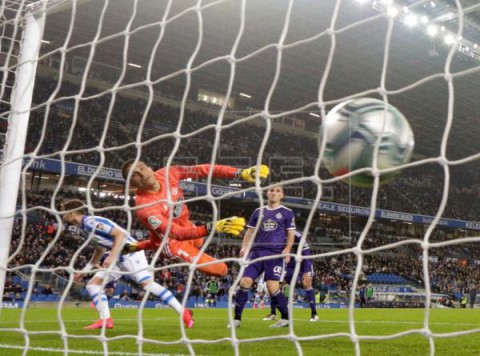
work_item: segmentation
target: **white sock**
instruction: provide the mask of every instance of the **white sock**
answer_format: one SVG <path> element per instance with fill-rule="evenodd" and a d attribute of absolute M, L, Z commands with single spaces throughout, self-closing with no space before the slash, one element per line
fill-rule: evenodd
<path fill-rule="evenodd" d="M 172 293 L 167 289 L 155 282 L 151 282 L 153 283 L 150 283 L 144 287 L 145 291 L 148 291 L 156 296 L 157 296 L 164 302 L 174 309 L 180 314 L 182 311 L 182 306 Z"/>
<path fill-rule="evenodd" d="M 100 319 L 106 319 L 111 317 L 108 303 L 108 299 L 102 289 L 100 285 L 91 285 L 87 284 L 86 288 L 88 293 L 89 293 L 96 308 L 100 315 Z"/>

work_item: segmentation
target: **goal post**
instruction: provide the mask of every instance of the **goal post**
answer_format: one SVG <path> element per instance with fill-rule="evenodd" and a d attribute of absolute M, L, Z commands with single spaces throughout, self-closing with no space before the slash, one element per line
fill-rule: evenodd
<path fill-rule="evenodd" d="M 40 49 L 42 42 L 46 16 L 86 3 L 92 0 L 79 0 L 74 2 L 67 0 L 45 0 L 35 1 L 7 0 L 2 3 L 1 41 L 0 58 L 3 72 L 1 85 L 0 98 L 3 105 L 9 106 L 8 110 L 4 111 L 1 119 L 7 122 L 7 128 L 1 153 L 0 182 L 0 243 L 0 296 L 3 300 L 5 279 L 8 261 L 12 230 L 15 216 L 17 212 L 16 207 L 22 174 L 22 166 L 26 164 L 24 151 L 27 135 Z M 14 83 L 10 88 L 9 81 L 14 76 Z"/>
<path fill-rule="evenodd" d="M 44 25 L 44 17 L 35 17 L 28 9 L 26 14 L 23 18 L 24 30 L 19 50 L 20 55 L 18 60 L 15 78 L 15 84 L 12 89 L 10 113 L 8 119 L 8 128 L 3 153 L 3 160 L 0 172 L 0 225 L 0 296 L 3 300 L 6 271 L 8 262 L 11 237 L 16 210 L 16 206 L 24 157 L 24 152 L 36 73 L 37 63 Z"/>

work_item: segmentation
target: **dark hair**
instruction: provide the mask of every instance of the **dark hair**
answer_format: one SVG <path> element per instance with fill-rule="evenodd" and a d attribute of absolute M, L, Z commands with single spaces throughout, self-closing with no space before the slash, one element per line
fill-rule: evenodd
<path fill-rule="evenodd" d="M 127 178 L 129 171 L 130 168 L 135 161 L 135 159 L 129 159 L 123 162 L 121 168 L 122 176 L 124 179 L 128 179 Z"/>
<path fill-rule="evenodd" d="M 62 211 L 79 212 L 83 212 L 84 207 L 84 203 L 80 200 L 78 199 L 74 199 L 62 203 L 61 205 Z"/>
<path fill-rule="evenodd" d="M 284 191 L 284 187 L 283 183 L 279 182 L 270 182 L 269 186 L 267 190 L 267 191 L 272 188 L 276 186 L 280 186 L 282 189 L 282 191 Z"/>

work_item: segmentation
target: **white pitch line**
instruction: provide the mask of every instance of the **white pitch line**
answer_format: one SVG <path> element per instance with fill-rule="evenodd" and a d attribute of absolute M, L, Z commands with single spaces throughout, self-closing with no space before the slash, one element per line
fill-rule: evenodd
<path fill-rule="evenodd" d="M 423 325 L 424 321 L 359 321 L 355 320 L 354 323 L 357 324 L 407 324 L 405 325 L 418 324 Z M 442 322 L 430 322 L 427 324 L 432 325 L 454 325 L 475 326 L 479 327 L 480 323 L 462 323 Z M 347 320 L 319 320 L 319 322 L 328 323 L 349 323 L 349 321 Z M 307 320 L 303 320 L 306 321 L 307 323 Z"/>
<path fill-rule="evenodd" d="M 423 320 L 419 321 L 408 321 L 368 320 L 355 320 L 355 324 L 402 324 L 409 325 L 416 324 L 423 325 Z M 295 318 L 294 322 L 305 322 L 313 325 L 321 323 L 349 323 L 349 320 L 326 320 L 320 319 L 317 323 L 312 323 L 308 320 Z M 429 325 L 444 325 L 473 326 L 480 327 L 480 323 L 464 323 L 442 322 L 429 322 Z M 57 323 L 58 319 L 46 320 L 27 320 L 23 323 Z M 178 319 L 176 315 L 169 318 L 143 318 L 144 321 L 158 321 Z M 87 323 L 92 321 L 92 319 L 77 319 L 73 320 L 64 320 L 64 323 L 72 323 L 85 322 Z M 138 321 L 138 318 L 114 318 L 115 321 Z M 214 319 L 219 320 L 217 317 L 202 317 L 198 320 Z M 18 322 L 0 322 L 0 329 L 3 324 L 18 324 Z M 263 321 L 261 318 L 243 318 L 243 320 L 256 320 Z M 223 319 L 228 323 L 228 318 Z"/>
<path fill-rule="evenodd" d="M 38 351 L 56 353 L 60 353 L 64 354 L 66 350 L 64 349 L 47 348 L 39 347 L 28 347 L 27 350 L 30 351 Z M 76 354 L 93 355 L 105 355 L 105 353 L 101 351 L 84 350 L 80 350 L 68 349 L 68 353 Z M 107 355 L 128 356 L 137 356 L 138 352 L 133 353 L 129 352 L 115 352 L 109 351 Z M 27 349 L 23 346 L 0 344 L 0 349 L 15 349 L 24 350 Z M 184 354 L 172 354 L 142 353 L 142 355 L 149 356 L 189 356 Z"/>

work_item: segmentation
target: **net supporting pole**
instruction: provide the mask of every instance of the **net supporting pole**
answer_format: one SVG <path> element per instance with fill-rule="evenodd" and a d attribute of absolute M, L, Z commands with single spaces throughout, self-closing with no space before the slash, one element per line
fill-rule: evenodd
<path fill-rule="evenodd" d="M 36 19 L 30 12 L 25 15 L 25 28 L 23 38 L 20 45 L 20 54 L 19 65 L 16 72 L 16 81 L 11 96 L 11 113 L 8 121 L 8 130 L 4 150 L 3 165 L 0 170 L 0 297 L 3 302 L 4 286 L 12 232 L 20 179 L 26 138 L 37 65 L 37 61 L 44 27 L 44 16 Z"/>

